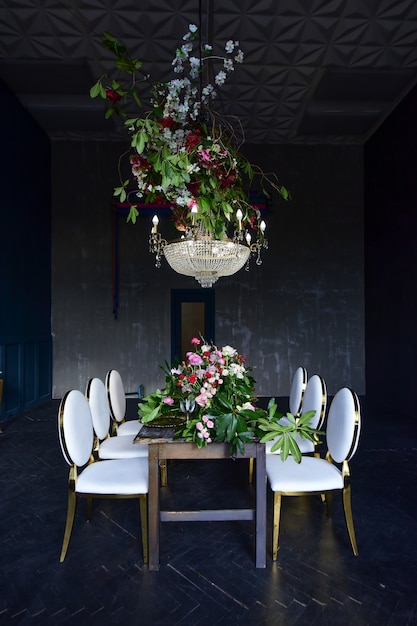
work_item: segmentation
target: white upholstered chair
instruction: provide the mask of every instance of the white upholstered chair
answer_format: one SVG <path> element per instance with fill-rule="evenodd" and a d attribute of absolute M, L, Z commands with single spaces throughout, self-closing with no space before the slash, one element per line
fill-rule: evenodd
<path fill-rule="evenodd" d="M 351 497 L 349 461 L 353 456 L 357 448 L 361 425 L 360 408 L 358 397 L 354 391 L 344 387 L 337 392 L 331 403 L 327 419 L 326 438 L 328 451 L 325 459 L 308 456 L 304 456 L 298 465 L 290 455 L 284 462 L 278 455 L 268 455 L 266 459 L 266 468 L 268 480 L 274 495 L 273 528 L 273 561 L 277 558 L 282 496 L 297 496 L 317 494 L 325 494 L 328 515 L 331 516 L 331 500 L 333 492 L 338 491 L 342 492 L 345 518 L 348 532 L 354 554 L 358 554 L 351 507 Z"/>
<path fill-rule="evenodd" d="M 91 413 L 89 404 L 84 394 L 77 390 L 71 390 L 65 395 L 60 404 L 58 415 L 58 426 L 59 438 L 64 458 L 70 467 L 68 485 L 68 508 L 64 536 L 60 558 L 61 563 L 65 559 L 74 521 L 77 501 L 79 497 L 87 498 L 87 516 L 91 517 L 91 506 L 93 498 L 137 498 L 140 502 L 140 514 L 142 530 L 143 560 L 146 564 L 148 560 L 147 517 L 148 470 L 148 458 L 140 458 L 94 461 L 92 454 L 94 436 Z"/>
<path fill-rule="evenodd" d="M 148 457 L 148 446 L 144 444 L 134 444 L 134 435 L 110 436 L 111 417 L 106 388 L 101 379 L 97 378 L 93 378 L 88 381 L 86 389 L 86 396 L 88 400 L 92 416 L 93 428 L 96 436 L 94 447 L 94 452 L 99 459 L 110 459 Z"/>
<path fill-rule="evenodd" d="M 120 373 L 116 370 L 112 369 L 107 372 L 105 382 L 110 412 L 113 422 L 113 426 L 112 431 L 119 436 L 123 436 L 127 435 L 135 437 L 141 429 L 143 425 L 139 420 L 125 420 L 126 410 L 126 397 L 123 382 Z M 167 486 L 167 464 L 166 460 L 160 460 L 161 482 L 163 486 Z M 143 449 L 144 444 L 140 444 Z"/>
<path fill-rule="evenodd" d="M 291 383 L 289 398 L 289 411 L 297 418 L 301 413 L 302 405 L 307 382 L 307 376 L 308 376 L 306 368 L 299 366 L 294 373 Z M 249 462 L 249 482 L 252 483 L 253 481 L 254 459 L 250 457 Z M 269 454 L 272 446 L 275 442 L 275 440 L 273 440 L 266 445 L 266 454 Z M 288 424 L 288 418 L 284 417 L 280 420 L 284 424 Z"/>
<path fill-rule="evenodd" d="M 325 381 L 322 377 L 316 374 L 309 379 L 303 392 L 302 403 L 300 411 L 296 416 L 312 411 L 316 412 L 311 419 L 310 424 L 311 428 L 320 430 L 324 420 L 327 402 L 327 393 Z M 296 442 L 302 454 L 312 453 L 317 451 L 317 444 L 310 440 L 305 439 L 296 435 Z M 271 449 L 276 439 L 266 443 L 266 454 L 271 454 Z M 288 418 L 284 417 L 279 422 L 287 425 L 289 422 Z M 279 454 L 279 449 L 274 453 Z"/>
<path fill-rule="evenodd" d="M 105 387 L 106 387 L 110 412 L 113 422 L 113 430 L 116 435 L 131 435 L 136 436 L 143 425 L 137 420 L 126 420 L 126 396 L 123 381 L 120 373 L 116 370 L 112 369 L 107 372 L 105 380 Z"/>

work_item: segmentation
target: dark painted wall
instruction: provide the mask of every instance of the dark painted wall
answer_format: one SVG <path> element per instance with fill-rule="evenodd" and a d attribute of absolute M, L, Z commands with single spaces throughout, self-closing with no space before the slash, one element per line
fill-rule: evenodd
<path fill-rule="evenodd" d="M 8 417 L 46 400 L 51 394 L 51 304 L 50 287 L 51 279 L 50 264 L 51 260 L 50 217 L 50 141 L 4 85 L 0 84 L 0 122 L 2 143 L 0 153 L 1 217 L 0 230 L 0 369 L 4 378 L 4 389 L 1 416 Z"/>
<path fill-rule="evenodd" d="M 414 416 L 417 403 L 417 327 L 417 166 L 417 89 L 413 89 L 367 144 L 365 149 L 366 263 L 366 367 L 367 392 L 370 398 L 405 414 Z"/>
<path fill-rule="evenodd" d="M 297 365 L 305 365 L 311 374 L 320 373 L 327 379 L 330 394 L 343 385 L 351 385 L 360 394 L 364 393 L 363 191 L 362 149 L 357 147 L 247 146 L 248 156 L 269 171 L 276 171 L 294 195 L 290 204 L 274 202 L 267 218 L 270 249 L 265 252 L 263 265 L 220 280 L 216 285 L 216 340 L 219 345 L 230 344 L 236 346 L 254 367 L 258 395 L 288 395 L 291 377 Z M 150 216 L 142 217 L 134 227 L 119 217 L 119 313 L 117 321 L 113 317 L 112 288 L 112 189 L 117 183 L 118 157 L 127 146 L 86 142 L 53 142 L 52 286 L 54 351 L 53 396 L 60 397 L 69 387 L 84 389 L 89 376 L 103 377 L 109 368 L 120 369 L 127 391 L 135 391 L 140 382 L 148 393 L 165 382 L 159 365 L 170 359 L 171 335 L 171 289 L 194 288 L 198 286 L 194 279 L 176 275 L 165 263 L 158 271 L 148 250 Z M 161 230 L 166 233 L 168 226 L 162 219 Z"/>

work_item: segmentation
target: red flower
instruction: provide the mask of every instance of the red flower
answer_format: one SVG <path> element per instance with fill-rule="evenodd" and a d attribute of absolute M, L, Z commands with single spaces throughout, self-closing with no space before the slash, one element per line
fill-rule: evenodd
<path fill-rule="evenodd" d="M 175 125 L 175 122 L 173 118 L 171 117 L 167 117 L 165 118 L 161 118 L 159 121 L 163 128 L 173 128 L 171 127 Z"/>
<path fill-rule="evenodd" d="M 113 104 L 113 106 L 118 102 L 121 100 L 121 96 L 117 92 L 112 89 L 107 89 L 106 92 L 106 98 L 112 102 Z"/>
<path fill-rule="evenodd" d="M 198 182 L 191 182 L 186 184 L 187 188 L 193 196 L 197 196 L 201 186 L 201 182 L 197 181 Z"/>
<path fill-rule="evenodd" d="M 236 170 L 230 170 L 227 174 L 223 169 L 219 174 L 219 180 L 222 186 L 229 188 L 230 187 L 236 183 L 238 177 L 237 174 Z"/>
<path fill-rule="evenodd" d="M 198 145 L 200 144 L 201 140 L 201 133 L 200 129 L 196 128 L 194 132 L 190 132 L 187 136 L 186 141 L 186 146 L 189 151 L 190 151 Z"/>
<path fill-rule="evenodd" d="M 196 382 L 197 376 L 195 373 L 191 375 L 188 379 L 188 381 L 192 384 L 194 384 Z"/>
<path fill-rule="evenodd" d="M 151 168 L 151 164 L 147 161 L 148 160 L 140 155 L 134 154 L 130 156 L 130 160 L 132 171 L 132 172 L 135 176 L 140 170 L 146 169 L 144 170 L 148 170 Z"/>

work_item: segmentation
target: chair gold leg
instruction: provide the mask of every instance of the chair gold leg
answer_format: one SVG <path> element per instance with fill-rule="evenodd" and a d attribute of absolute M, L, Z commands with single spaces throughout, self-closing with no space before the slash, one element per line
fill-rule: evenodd
<path fill-rule="evenodd" d="M 147 495 L 145 494 L 139 496 L 140 502 L 140 506 L 141 528 L 142 534 L 143 556 L 143 560 L 146 565 L 148 562 L 148 522 L 147 499 Z"/>
<path fill-rule="evenodd" d="M 357 546 L 355 533 L 354 529 L 352 512 L 351 503 L 351 496 L 350 485 L 349 485 L 343 489 L 343 501 L 344 511 L 347 528 L 353 551 L 354 555 L 358 557 L 358 550 Z"/>
<path fill-rule="evenodd" d="M 92 514 L 92 504 L 93 498 L 90 496 L 89 495 L 86 499 L 86 520 L 89 521 L 91 520 Z"/>
<path fill-rule="evenodd" d="M 161 459 L 159 463 L 160 470 L 161 474 L 161 486 L 167 486 L 167 462 L 164 458 L 164 460 Z"/>
<path fill-rule="evenodd" d="M 325 500 L 327 511 L 327 515 L 328 517 L 332 517 L 333 502 L 332 493 L 327 492 L 325 495 Z"/>
<path fill-rule="evenodd" d="M 66 524 L 64 533 L 64 537 L 62 547 L 60 558 L 60 562 L 63 562 L 65 558 L 71 535 L 75 514 L 76 508 L 77 498 L 75 494 L 72 490 L 68 490 L 68 502 Z"/>
<path fill-rule="evenodd" d="M 249 458 L 249 483 L 252 484 L 253 482 L 254 461 L 254 459 L 253 458 Z"/>
<path fill-rule="evenodd" d="M 273 561 L 277 561 L 278 547 L 279 527 L 280 523 L 281 501 L 282 498 L 280 493 L 274 491 L 274 499 L 273 522 L 273 534 L 272 557 Z"/>

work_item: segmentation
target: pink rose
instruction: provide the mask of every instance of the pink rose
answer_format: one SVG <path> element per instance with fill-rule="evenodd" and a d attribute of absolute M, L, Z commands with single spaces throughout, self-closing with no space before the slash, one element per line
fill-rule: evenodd
<path fill-rule="evenodd" d="M 196 345 L 200 345 L 201 341 L 197 338 L 195 337 L 191 339 L 191 344 Z"/>
<path fill-rule="evenodd" d="M 174 404 L 174 399 L 171 397 L 166 397 L 165 399 L 164 397 L 163 403 L 168 404 L 166 405 L 170 405 Z"/>

